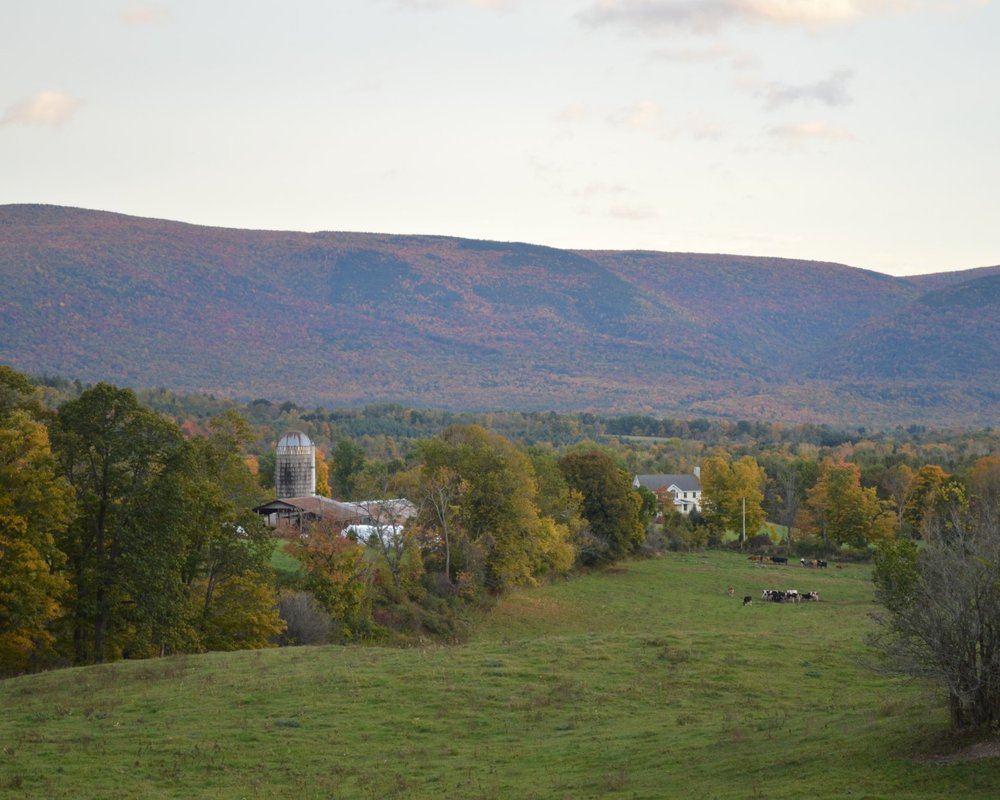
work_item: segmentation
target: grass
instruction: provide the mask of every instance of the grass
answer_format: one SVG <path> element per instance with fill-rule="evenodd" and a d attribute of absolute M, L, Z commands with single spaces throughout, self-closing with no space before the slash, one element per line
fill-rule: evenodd
<path fill-rule="evenodd" d="M 294 574 L 301 572 L 301 563 L 286 551 L 289 542 L 283 539 L 273 539 L 274 548 L 272 553 L 270 565 L 277 573 Z"/>
<path fill-rule="evenodd" d="M 796 566 L 756 566 L 734 553 L 671 555 L 514 594 L 481 621 L 475 640 L 464 646 L 397 649 L 366 647 L 303 648 L 168 658 L 62 671 L 0 682 L 0 797 L 93 798 L 772 798 L 994 798 L 1000 795 L 1000 767 L 994 759 L 941 766 L 922 757 L 941 747 L 947 721 L 940 699 L 923 688 L 881 677 L 860 666 L 872 605 L 865 567 L 813 571 Z M 755 602 L 764 587 L 818 590 L 821 603 L 778 605 Z M 745 593 L 755 597 L 754 605 L 742 607 Z"/>

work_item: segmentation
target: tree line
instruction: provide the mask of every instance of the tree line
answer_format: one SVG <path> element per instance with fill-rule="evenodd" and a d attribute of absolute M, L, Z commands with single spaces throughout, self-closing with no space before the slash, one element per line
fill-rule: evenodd
<path fill-rule="evenodd" d="M 468 607 L 513 588 L 566 572 L 578 564 L 606 564 L 636 551 L 643 539 L 640 497 L 631 489 L 630 476 L 605 453 L 585 450 L 558 455 L 549 448 L 527 450 L 479 426 L 459 424 L 421 442 L 404 467 L 360 459 L 346 472 L 334 461 L 331 474 L 373 501 L 375 535 L 361 543 L 319 520 L 287 547 L 302 568 L 282 574 L 272 569 L 273 533 L 251 509 L 268 496 L 248 445 L 253 435 L 242 415 L 226 408 L 193 434 L 141 403 L 134 392 L 102 383 L 82 390 L 53 409 L 27 377 L 0 366 L 0 673 L 7 675 L 57 666 L 177 653 L 259 647 L 318 638 L 377 637 L 391 630 L 459 636 Z M 377 510 L 403 495 L 413 499 L 418 514 L 405 528 L 379 523 Z M 319 481 L 329 480 L 322 462 Z"/>
<path fill-rule="evenodd" d="M 311 415 L 292 404 L 235 404 L 203 397 L 205 415 L 192 416 L 188 400 L 159 391 L 161 409 L 151 408 L 129 389 L 39 384 L 0 366 L 0 674 L 173 653 L 392 636 L 463 636 L 470 609 L 512 588 L 663 547 L 699 548 L 746 528 L 745 546 L 874 555 L 874 585 L 883 610 L 873 643 L 885 668 L 935 680 L 946 689 L 955 728 L 1000 724 L 1000 442 L 994 431 L 933 432 L 921 429 L 836 434 L 822 427 L 691 421 L 685 428 L 640 417 L 616 423 L 625 432 L 611 437 L 599 431 L 616 428 L 597 416 L 496 414 L 446 417 L 389 406 L 349 412 L 315 412 L 314 426 L 369 419 L 377 430 L 388 419 L 433 428 L 434 434 L 396 440 L 327 436 L 327 452 L 317 463 L 318 490 L 345 499 L 371 501 L 372 534 L 362 542 L 321 520 L 290 536 L 286 548 L 300 568 L 283 572 L 272 567 L 273 535 L 250 510 L 273 490 L 273 442 L 280 428 Z M 630 487 L 634 472 L 688 472 L 701 465 L 704 512 L 686 517 L 672 512 L 672 500 Z M 393 523 L 392 502 L 402 496 L 414 501 L 417 515 L 403 529 Z M 761 530 L 765 519 L 786 527 L 784 542 Z M 478 422 L 520 431 L 513 440 Z M 558 431 L 559 447 L 543 440 L 545 429 Z"/>
<path fill-rule="evenodd" d="M 247 433 L 240 419 L 231 413 L 217 417 L 208 436 L 187 439 L 177 426 L 141 405 L 133 392 L 100 383 L 52 411 L 40 404 L 28 380 L 8 368 L 0 366 L 0 671 L 9 674 L 57 665 L 98 663 L 119 658 L 263 645 L 282 628 L 270 575 L 271 536 L 251 510 L 261 493 L 243 458 L 241 444 Z"/>

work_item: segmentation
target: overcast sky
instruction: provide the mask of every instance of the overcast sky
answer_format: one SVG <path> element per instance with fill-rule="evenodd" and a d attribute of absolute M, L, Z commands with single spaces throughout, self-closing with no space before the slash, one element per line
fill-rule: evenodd
<path fill-rule="evenodd" d="M 1000 264 L 1000 0 L 341 0 L 118 2 L 107 0 L 0 0 L 0 203 L 52 203 L 241 228 L 432 233 L 569 247 L 739 253 L 834 261 L 900 275 Z"/>

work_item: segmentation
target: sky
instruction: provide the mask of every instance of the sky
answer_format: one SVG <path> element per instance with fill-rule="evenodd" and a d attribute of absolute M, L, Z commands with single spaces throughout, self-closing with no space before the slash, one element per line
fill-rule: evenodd
<path fill-rule="evenodd" d="M 440 234 L 584 249 L 636 249 L 758 255 L 840 262 L 899 276 L 1000 264 L 1000 0 L 283 0 L 166 0 L 156 3 L 103 0 L 0 0 L 0 203 L 50 203 L 237 228 Z"/>

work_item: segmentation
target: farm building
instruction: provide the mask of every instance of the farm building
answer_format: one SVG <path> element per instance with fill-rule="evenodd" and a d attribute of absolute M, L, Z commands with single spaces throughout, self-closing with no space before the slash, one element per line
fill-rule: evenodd
<path fill-rule="evenodd" d="M 671 503 L 676 510 L 685 515 L 701 511 L 702 489 L 700 479 L 700 467 L 695 467 L 694 474 L 666 474 L 636 475 L 632 484 L 636 488 L 642 486 L 657 495 L 662 507 L 668 507 Z"/>
<path fill-rule="evenodd" d="M 307 435 L 299 431 L 290 431 L 280 438 L 277 445 L 275 471 L 276 499 L 252 509 L 270 526 L 290 525 L 300 531 L 305 523 L 325 521 L 341 530 L 350 526 L 402 526 L 417 510 L 411 502 L 403 498 L 345 502 L 335 500 L 316 493 L 315 446 Z"/>

